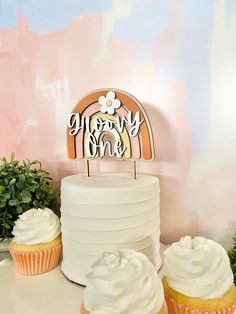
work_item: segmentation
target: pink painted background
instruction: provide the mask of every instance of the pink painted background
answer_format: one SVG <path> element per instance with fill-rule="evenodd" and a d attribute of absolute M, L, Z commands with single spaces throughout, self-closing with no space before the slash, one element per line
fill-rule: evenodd
<path fill-rule="evenodd" d="M 231 238 L 236 226 L 236 128 L 236 92 L 236 3 L 232 0 L 219 1 L 131 0 L 102 0 L 91 2 L 78 1 L 78 5 L 73 1 L 49 2 L 22 1 L 0 5 L 0 99 L 0 155 L 8 156 L 15 150 L 18 159 L 40 159 L 58 183 L 63 176 L 84 171 L 84 164 L 67 159 L 65 130 L 68 116 L 78 99 L 91 90 L 106 87 L 113 87 L 126 90 L 138 98 L 143 104 L 150 117 L 155 140 L 156 158 L 154 162 L 138 162 L 138 171 L 158 175 L 161 182 L 161 202 L 162 240 L 167 243 L 187 234 L 208 236 L 227 246 L 231 245 Z M 92 171 L 129 171 L 131 166 L 128 162 L 100 161 L 91 163 Z"/>

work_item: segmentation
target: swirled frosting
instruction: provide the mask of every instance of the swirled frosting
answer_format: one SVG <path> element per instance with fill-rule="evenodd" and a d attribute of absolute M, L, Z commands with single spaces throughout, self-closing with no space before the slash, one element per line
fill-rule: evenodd
<path fill-rule="evenodd" d="M 201 237 L 192 238 L 189 236 L 184 236 L 179 242 L 172 244 L 172 246 L 165 251 L 164 267 L 163 272 L 170 287 L 183 294 L 191 297 L 195 297 L 203 299 L 213 299 L 222 297 L 231 287 L 233 284 L 233 275 L 230 266 L 229 259 L 225 250 L 222 246 L 215 242 Z"/>
<path fill-rule="evenodd" d="M 164 295 L 162 283 L 158 276 L 155 268 L 147 258 L 145 255 L 132 250 L 128 250 L 124 249 L 117 253 L 104 253 L 100 259 L 92 265 L 92 270 L 87 276 L 87 286 L 84 291 L 84 307 L 92 314 L 102 314 L 106 313 L 113 314 L 156 314 L 162 307 L 164 300 Z"/>
<path fill-rule="evenodd" d="M 48 208 L 42 209 L 34 209 L 34 208 L 25 212 L 21 215 L 19 217 L 15 223 L 12 234 L 14 235 L 13 241 L 17 243 L 22 244 L 32 245 L 42 243 L 47 243 L 52 241 L 61 233 L 60 222 L 58 216 L 54 214 L 52 210 Z"/>

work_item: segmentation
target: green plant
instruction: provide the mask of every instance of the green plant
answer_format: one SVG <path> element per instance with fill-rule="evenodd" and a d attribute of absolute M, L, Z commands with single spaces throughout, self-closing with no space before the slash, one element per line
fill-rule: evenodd
<path fill-rule="evenodd" d="M 26 160 L 21 163 L 15 159 L 15 154 L 12 152 L 10 162 L 4 157 L 0 159 L 0 239 L 3 239 L 7 237 L 12 237 L 11 233 L 14 225 L 14 221 L 18 218 L 19 215 L 31 208 L 43 208 L 48 207 L 55 211 L 57 200 L 56 192 L 53 186 L 49 182 L 51 179 L 48 172 L 42 169 L 40 161 L 36 160 L 32 161 Z"/>
<path fill-rule="evenodd" d="M 234 242 L 233 246 L 228 252 L 228 253 L 230 260 L 231 266 L 234 276 L 234 282 L 236 286 L 236 231 L 235 234 L 233 238 Z"/>

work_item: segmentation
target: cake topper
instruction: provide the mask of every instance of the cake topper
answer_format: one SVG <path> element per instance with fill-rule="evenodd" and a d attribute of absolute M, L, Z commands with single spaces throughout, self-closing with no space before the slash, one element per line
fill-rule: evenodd
<path fill-rule="evenodd" d="M 110 88 L 106 88 L 91 92 L 79 101 L 70 115 L 67 127 L 67 132 L 68 154 L 71 159 L 86 159 L 87 174 L 89 177 L 89 160 L 102 158 L 106 155 L 120 159 L 133 160 L 133 177 L 136 178 L 136 160 L 140 159 L 147 160 L 152 160 L 154 157 L 154 147 L 151 127 L 146 113 L 140 102 L 130 94 L 121 90 Z"/>

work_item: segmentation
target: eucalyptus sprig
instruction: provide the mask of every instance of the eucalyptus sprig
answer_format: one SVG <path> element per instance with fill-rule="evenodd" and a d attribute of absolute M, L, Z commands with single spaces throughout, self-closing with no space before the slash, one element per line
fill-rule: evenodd
<path fill-rule="evenodd" d="M 56 192 L 50 181 L 52 180 L 49 176 L 48 172 L 42 168 L 41 162 L 37 160 L 31 161 L 27 159 L 21 163 L 15 159 L 15 153 L 12 153 L 9 162 L 4 156 L 0 160 L 0 239 L 3 239 L 7 237 L 12 237 L 11 233 L 15 222 L 19 215 L 31 208 L 43 208 L 48 207 L 54 210 L 56 209 L 57 197 Z"/>
<path fill-rule="evenodd" d="M 231 266 L 234 276 L 234 283 L 236 286 L 236 231 L 235 234 L 233 238 L 234 243 L 232 248 L 228 251 L 228 253 L 230 260 Z"/>

